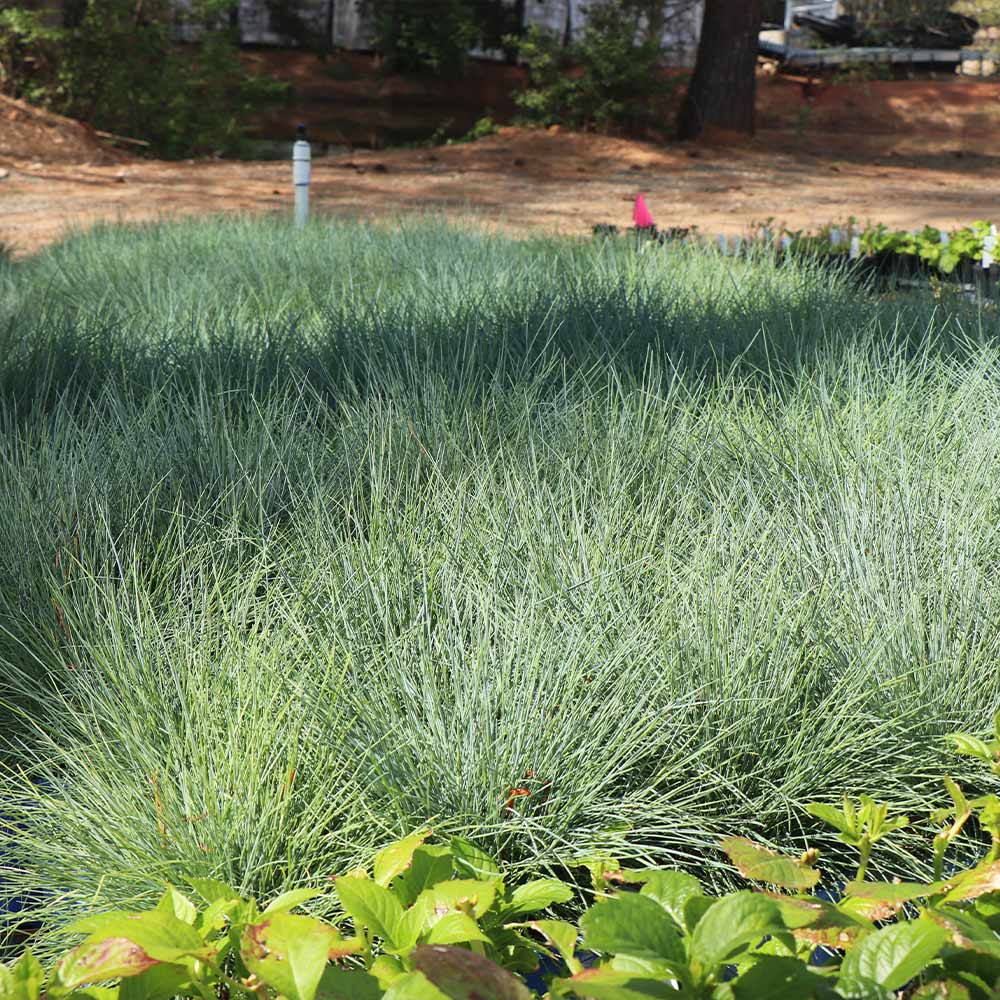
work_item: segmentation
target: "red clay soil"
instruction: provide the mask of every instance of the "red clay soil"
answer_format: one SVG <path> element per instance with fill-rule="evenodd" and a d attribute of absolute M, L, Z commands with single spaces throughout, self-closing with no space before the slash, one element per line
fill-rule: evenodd
<path fill-rule="evenodd" d="M 761 80 L 758 135 L 752 142 L 656 145 L 590 134 L 509 129 L 475 143 L 424 149 L 359 150 L 314 160 L 312 197 L 315 212 L 375 218 L 428 210 L 456 218 L 476 217 L 488 225 L 517 233 L 540 229 L 582 234 L 599 221 L 628 225 L 634 195 L 642 191 L 660 227 L 697 225 L 705 233 L 745 231 L 751 222 L 771 217 L 796 229 L 854 218 L 910 229 L 925 225 L 957 226 L 979 218 L 1000 219 L 1000 83 L 957 80 L 876 82 L 822 85 L 780 77 Z M 26 254 L 56 239 L 70 227 L 84 227 L 98 220 L 146 220 L 209 212 L 290 212 L 290 165 L 284 162 L 158 161 L 123 156 L 72 122 L 10 118 L 9 110 L 27 110 L 6 102 L 0 106 L 0 239 Z"/>
<path fill-rule="evenodd" d="M 118 162 L 122 157 L 86 125 L 12 98 L 0 95 L 0 159 L 41 159 L 48 163 L 77 163 L 89 161 L 106 164 Z"/>

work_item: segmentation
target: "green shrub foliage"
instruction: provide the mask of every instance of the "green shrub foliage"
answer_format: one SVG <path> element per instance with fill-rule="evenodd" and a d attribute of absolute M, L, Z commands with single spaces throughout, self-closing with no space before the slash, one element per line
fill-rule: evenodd
<path fill-rule="evenodd" d="M 535 26 L 519 39 L 511 39 L 529 70 L 529 84 L 515 99 L 530 118 L 545 124 L 560 123 L 579 128 L 606 130 L 617 128 L 640 136 L 662 128 L 667 116 L 666 103 L 677 87 L 677 80 L 662 73 L 664 27 L 672 7 L 659 0 L 599 0 L 587 8 L 587 23 L 578 41 L 564 46 L 562 38 Z"/>
<path fill-rule="evenodd" d="M 407 73 L 425 73 L 445 77 L 461 76 L 466 69 L 470 51 L 475 48 L 492 49 L 500 48 L 506 35 L 520 31 L 520 19 L 516 7 L 501 0 L 359 0 L 359 8 L 373 23 L 375 49 L 384 59 L 388 70 Z"/>
<path fill-rule="evenodd" d="M 278 95 L 282 89 L 272 81 L 248 76 L 241 67 L 230 19 L 231 4 L 223 0 L 195 0 L 181 12 L 167 0 L 86 0 L 71 7 L 61 25 L 45 13 L 18 6 L 0 12 L 0 61 L 4 71 L 0 84 L 6 92 L 88 122 L 96 128 L 148 141 L 154 152 L 168 156 L 237 151 L 242 137 L 241 121 L 252 103 Z M 197 39 L 181 45 L 179 38 Z"/>
<path fill-rule="evenodd" d="M 610 857 L 582 863 L 590 871 L 592 904 L 575 924 L 543 913 L 572 902 L 575 888 L 556 877 L 513 883 L 493 858 L 462 837 L 433 845 L 430 830 L 419 831 L 378 851 L 371 866 L 335 878 L 332 899 L 309 887 L 288 890 L 263 907 L 213 878 L 190 878 L 190 895 L 170 885 L 152 911 L 116 911 L 78 920 L 66 929 L 83 939 L 47 972 L 29 951 L 0 972 L 0 999 L 169 1000 L 172 996 L 307 1000 L 349 998 L 407 1000 L 528 1000 L 530 993 L 515 973 L 531 971 L 546 954 L 557 972 L 547 977 L 548 997 L 617 1000 L 675 996 L 735 1000 L 755 998 L 883 1000 L 897 996 L 989 1000 L 1000 986 L 1000 799 L 991 793 L 969 800 L 954 780 L 944 778 L 950 803 L 931 814 L 933 880 L 879 882 L 866 878 L 871 851 L 884 839 L 916 824 L 869 797 L 808 805 L 808 814 L 833 827 L 860 858 L 856 874 L 834 894 L 813 892 L 823 879 L 815 849 L 794 858 L 738 836 L 720 844 L 733 866 L 753 887 L 714 898 L 692 875 L 669 869 L 624 870 Z M 988 739 L 960 732 L 948 738 L 957 753 L 982 761 L 994 780 L 1000 772 L 1000 714 Z M 970 857 L 969 842 L 954 850 L 960 837 L 972 842 L 975 864 L 943 871 L 952 854 Z M 333 922 L 292 912 L 303 905 L 340 914 Z"/>

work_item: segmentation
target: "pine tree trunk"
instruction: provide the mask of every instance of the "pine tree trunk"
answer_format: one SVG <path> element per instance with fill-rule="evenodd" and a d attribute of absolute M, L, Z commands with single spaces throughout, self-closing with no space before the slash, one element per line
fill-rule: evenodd
<path fill-rule="evenodd" d="M 761 0 L 705 0 L 704 15 L 695 68 L 679 117 L 678 134 L 681 139 L 699 138 L 708 128 L 752 134 L 754 130 L 755 80 L 758 35 L 761 22 Z"/>

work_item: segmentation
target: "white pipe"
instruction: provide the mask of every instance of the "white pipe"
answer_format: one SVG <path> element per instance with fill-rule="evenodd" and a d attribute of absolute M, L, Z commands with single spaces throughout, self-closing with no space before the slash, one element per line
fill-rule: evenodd
<path fill-rule="evenodd" d="M 309 205 L 309 189 L 311 178 L 311 151 L 310 144 L 304 139 L 305 131 L 304 126 L 299 126 L 298 133 L 299 137 L 293 147 L 293 181 L 295 196 L 294 218 L 297 229 L 304 226 L 308 217 Z"/>
<path fill-rule="evenodd" d="M 987 269 L 992 266 L 996 259 L 995 254 L 997 247 L 998 237 L 992 233 L 983 239 L 983 251 L 981 265 L 983 269 Z"/>

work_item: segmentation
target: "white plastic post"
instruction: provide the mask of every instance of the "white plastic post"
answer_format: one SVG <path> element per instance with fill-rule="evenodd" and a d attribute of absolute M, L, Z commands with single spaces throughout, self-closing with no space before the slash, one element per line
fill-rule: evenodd
<path fill-rule="evenodd" d="M 719 234 L 718 241 L 719 249 L 723 255 L 728 255 L 729 247 L 727 238 L 725 234 Z"/>
<path fill-rule="evenodd" d="M 294 212 L 295 227 L 300 228 L 304 226 L 308 217 L 309 205 L 309 189 L 311 178 L 311 146 L 305 138 L 305 129 L 304 125 L 299 125 L 297 131 L 298 137 L 293 147 L 293 179 L 295 203 Z"/>
<path fill-rule="evenodd" d="M 949 234 L 943 230 L 939 230 L 939 240 L 941 246 L 946 247 L 949 245 L 950 239 Z"/>
<path fill-rule="evenodd" d="M 857 235 L 853 235 L 850 242 L 849 259 L 854 260 L 860 257 L 860 237 Z"/>
<path fill-rule="evenodd" d="M 995 254 L 997 247 L 997 236 L 992 234 L 984 238 L 983 243 L 983 251 L 981 265 L 984 270 L 988 270 L 996 260 Z"/>

